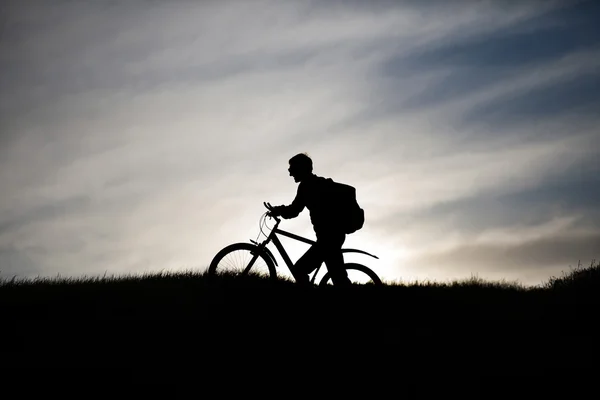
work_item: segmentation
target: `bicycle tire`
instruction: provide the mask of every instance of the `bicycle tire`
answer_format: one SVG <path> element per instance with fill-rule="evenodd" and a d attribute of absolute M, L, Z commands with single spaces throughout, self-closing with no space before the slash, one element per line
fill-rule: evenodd
<path fill-rule="evenodd" d="M 208 270 L 208 275 L 214 275 L 218 273 L 243 274 L 245 269 L 250 261 L 254 257 L 254 253 L 259 251 L 256 245 L 248 243 L 235 243 L 225 247 L 216 254 L 210 264 Z M 263 251 L 257 257 L 254 265 L 250 268 L 249 273 L 263 275 L 265 274 L 265 266 L 268 273 L 268 278 L 277 280 L 277 276 L 274 263 Z M 232 271 L 227 270 L 226 265 L 222 264 L 226 257 L 236 252 L 240 252 L 241 255 L 234 257 L 236 264 L 239 260 L 239 265 L 235 266 Z M 247 252 L 248 256 L 244 256 Z"/>
<path fill-rule="evenodd" d="M 350 278 L 351 273 L 357 271 L 368 277 L 370 281 L 366 284 L 372 284 L 378 286 L 384 284 L 379 277 L 374 271 L 367 267 L 361 264 L 355 263 L 345 263 L 344 267 L 349 273 Z M 327 286 L 328 284 L 332 284 L 330 273 L 326 272 L 319 284 L 319 286 Z"/>

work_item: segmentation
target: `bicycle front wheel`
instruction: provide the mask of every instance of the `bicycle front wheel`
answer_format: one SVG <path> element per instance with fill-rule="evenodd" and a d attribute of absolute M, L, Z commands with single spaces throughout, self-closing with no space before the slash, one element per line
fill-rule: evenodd
<path fill-rule="evenodd" d="M 276 279 L 277 277 L 274 262 L 264 253 L 259 251 L 256 245 L 245 243 L 235 243 L 224 248 L 215 255 L 208 269 L 208 275 L 223 274 L 230 275 L 255 275 L 268 278 Z"/>
<path fill-rule="evenodd" d="M 353 284 L 362 285 L 381 285 L 383 284 L 381 280 L 376 273 L 367 267 L 361 264 L 355 263 L 345 263 L 344 266 L 347 272 L 349 278 Z M 321 286 L 333 285 L 333 283 L 329 272 L 326 272 L 319 284 Z"/>

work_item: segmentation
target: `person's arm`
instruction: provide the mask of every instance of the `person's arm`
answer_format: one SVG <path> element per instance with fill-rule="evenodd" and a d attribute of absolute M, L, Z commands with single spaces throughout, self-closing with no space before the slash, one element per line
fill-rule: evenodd
<path fill-rule="evenodd" d="M 273 212 L 278 215 L 286 219 L 296 218 L 305 207 L 304 197 L 301 188 L 300 184 L 295 198 L 289 206 L 282 205 L 273 207 Z"/>

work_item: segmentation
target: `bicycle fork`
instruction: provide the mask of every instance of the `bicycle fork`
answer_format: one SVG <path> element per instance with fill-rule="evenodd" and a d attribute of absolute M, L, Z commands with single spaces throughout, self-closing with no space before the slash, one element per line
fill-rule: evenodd
<path fill-rule="evenodd" d="M 250 238 L 250 242 L 251 242 L 257 246 L 257 250 L 253 252 L 253 257 L 245 268 L 243 272 L 243 274 L 248 274 L 250 270 L 260 255 L 264 253 L 266 245 L 267 245 L 268 241 L 266 242 L 260 243 L 260 244 L 255 241 L 251 239 Z"/>

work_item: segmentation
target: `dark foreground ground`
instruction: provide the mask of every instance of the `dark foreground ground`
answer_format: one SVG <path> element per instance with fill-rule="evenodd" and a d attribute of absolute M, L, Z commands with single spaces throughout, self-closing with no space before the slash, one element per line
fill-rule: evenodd
<path fill-rule="evenodd" d="M 0 287 L 2 367 L 79 368 L 92 367 L 174 369 L 215 368 L 234 375 L 262 371 L 267 375 L 287 371 L 285 365 L 306 365 L 305 370 L 315 374 L 302 382 L 330 377 L 341 368 L 353 372 L 346 378 L 352 382 L 369 373 L 391 374 L 400 382 L 408 376 L 462 376 L 463 382 L 481 377 L 517 376 L 530 377 L 598 374 L 598 363 L 600 266 L 592 265 L 548 282 L 543 288 L 527 288 L 475 281 L 446 285 L 358 287 L 341 290 L 337 288 L 301 288 L 288 281 L 271 282 L 260 278 L 208 277 L 201 274 L 161 274 L 142 277 L 107 278 L 94 280 L 42 280 L 26 282 L 4 282 Z"/>

